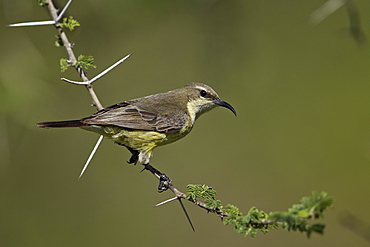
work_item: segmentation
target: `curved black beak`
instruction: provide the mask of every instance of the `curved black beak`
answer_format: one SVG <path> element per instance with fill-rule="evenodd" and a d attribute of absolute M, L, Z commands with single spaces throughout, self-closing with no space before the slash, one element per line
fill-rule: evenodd
<path fill-rule="evenodd" d="M 226 108 L 233 112 L 236 117 L 237 115 L 235 109 L 228 103 L 220 99 L 215 99 L 217 100 L 213 100 L 213 104 L 214 103 L 218 105 Z"/>

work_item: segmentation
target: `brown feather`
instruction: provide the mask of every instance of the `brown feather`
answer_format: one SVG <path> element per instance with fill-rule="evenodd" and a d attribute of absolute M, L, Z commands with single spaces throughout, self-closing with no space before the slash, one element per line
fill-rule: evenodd
<path fill-rule="evenodd" d="M 185 125 L 188 119 L 186 108 L 173 107 L 175 102 L 173 99 L 169 99 L 165 102 L 162 100 L 158 100 L 158 95 L 155 97 L 149 96 L 116 104 L 99 111 L 91 116 L 80 120 L 85 124 L 90 125 L 109 125 L 132 129 L 141 130 L 156 131 L 162 133 L 172 133 L 180 131 Z M 160 99 L 162 95 L 167 94 L 168 93 L 159 94 Z"/>
<path fill-rule="evenodd" d="M 41 128 L 60 128 L 77 127 L 82 127 L 86 126 L 85 124 L 80 121 L 82 120 L 68 120 L 66 121 L 59 121 L 47 122 L 37 123 L 37 126 Z"/>

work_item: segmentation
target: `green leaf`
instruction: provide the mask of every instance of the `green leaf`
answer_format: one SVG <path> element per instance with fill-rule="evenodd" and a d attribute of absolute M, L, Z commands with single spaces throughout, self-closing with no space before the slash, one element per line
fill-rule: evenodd
<path fill-rule="evenodd" d="M 323 211 L 332 205 L 335 199 L 328 197 L 326 192 L 312 192 L 312 196 L 304 197 L 300 200 L 300 204 L 295 204 L 285 212 L 272 212 L 268 214 L 263 211 L 259 210 L 255 207 L 251 207 L 247 214 L 243 215 L 236 206 L 229 204 L 223 207 L 220 200 L 216 200 L 215 197 L 217 193 L 213 188 L 206 185 L 199 185 L 189 184 L 187 187 L 189 191 L 186 195 L 186 198 L 193 201 L 199 198 L 203 199 L 209 212 L 222 211 L 223 225 L 234 225 L 235 232 L 248 236 L 255 237 L 258 232 L 268 233 L 269 229 L 278 229 L 280 227 L 288 231 L 298 231 L 304 233 L 309 237 L 314 233 L 323 234 L 325 225 L 320 223 L 310 223 L 310 221 L 323 217 Z"/>
<path fill-rule="evenodd" d="M 230 204 L 226 205 L 226 206 L 224 210 L 225 213 L 230 215 L 232 218 L 232 216 L 236 217 L 237 216 L 241 216 L 242 214 L 239 210 L 239 208 L 233 205 Z"/>
<path fill-rule="evenodd" d="M 60 23 L 60 26 L 63 28 L 67 28 L 71 31 L 75 29 L 73 28 L 80 26 L 79 22 L 76 20 L 71 16 L 67 17 L 69 18 L 63 18 L 62 23 Z"/>
<path fill-rule="evenodd" d="M 310 212 L 306 210 L 299 210 L 298 213 L 298 217 L 307 218 L 310 216 Z"/>
<path fill-rule="evenodd" d="M 191 198 L 192 200 L 196 200 L 197 198 L 210 199 L 215 199 L 215 197 L 217 193 L 213 188 L 206 185 L 200 185 L 189 184 L 187 187 L 189 191 L 190 192 L 186 193 L 187 199 Z"/>
<path fill-rule="evenodd" d="M 56 40 L 54 44 L 56 47 L 62 47 L 64 44 L 62 40 L 59 35 L 55 35 Z"/>
<path fill-rule="evenodd" d="M 323 217 L 323 211 L 325 210 L 333 204 L 334 200 L 333 198 L 327 196 L 326 192 L 317 193 L 319 192 L 312 192 L 312 195 L 308 197 L 304 197 L 300 200 L 301 204 L 296 204 L 291 207 L 287 212 L 274 212 L 270 213 L 270 219 L 277 223 L 280 223 L 283 229 L 290 231 L 290 230 L 295 231 L 306 232 L 307 237 L 310 237 L 312 233 L 324 234 L 323 233 L 325 225 L 320 223 L 310 224 L 309 220 Z"/>
<path fill-rule="evenodd" d="M 38 4 L 39 6 L 44 7 L 46 3 L 46 0 L 38 0 Z"/>
<path fill-rule="evenodd" d="M 96 66 L 94 64 L 94 57 L 92 56 L 79 55 L 77 59 L 77 61 L 73 66 L 77 67 L 81 67 L 81 68 L 86 70 L 90 68 L 96 68 Z"/>
<path fill-rule="evenodd" d="M 65 72 L 68 68 L 70 65 L 70 64 L 67 59 L 63 58 L 61 58 L 60 61 L 60 66 L 61 72 Z"/>
<path fill-rule="evenodd" d="M 203 201 L 205 202 L 207 207 L 210 208 L 212 208 L 215 212 L 216 210 L 220 210 L 222 209 L 222 205 L 220 200 L 206 199 Z"/>

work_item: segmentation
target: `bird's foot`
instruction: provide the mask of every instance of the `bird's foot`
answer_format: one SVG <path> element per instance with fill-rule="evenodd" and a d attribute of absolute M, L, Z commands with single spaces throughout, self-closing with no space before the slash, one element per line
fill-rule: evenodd
<path fill-rule="evenodd" d="M 160 176 L 159 180 L 158 191 L 160 193 L 166 191 L 169 187 L 169 186 L 171 183 L 172 182 L 170 178 L 164 174 L 162 173 Z"/>
<path fill-rule="evenodd" d="M 172 182 L 172 180 L 167 176 L 163 173 L 158 170 L 149 164 L 144 164 L 143 163 L 144 167 L 142 171 L 147 170 L 151 172 L 151 173 L 159 178 L 158 192 L 160 193 L 166 191 L 169 187 L 169 186 Z"/>

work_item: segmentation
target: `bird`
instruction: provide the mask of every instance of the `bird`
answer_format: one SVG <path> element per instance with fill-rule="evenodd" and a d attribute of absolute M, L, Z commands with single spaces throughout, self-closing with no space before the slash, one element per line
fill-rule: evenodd
<path fill-rule="evenodd" d="M 191 82 L 180 88 L 166 92 L 155 94 L 118 103 L 98 111 L 92 115 L 78 120 L 57 121 L 36 123 L 39 128 L 66 128 L 75 127 L 94 132 L 110 139 L 116 143 L 125 147 L 131 152 L 131 156 L 127 163 L 134 164 L 139 163 L 145 166 L 149 165 L 150 160 L 154 148 L 172 143 L 184 137 L 190 133 L 197 119 L 203 114 L 218 106 L 228 108 L 236 117 L 236 111 L 230 104 L 220 99 L 217 93 L 209 86 L 205 84 L 197 82 Z"/>

